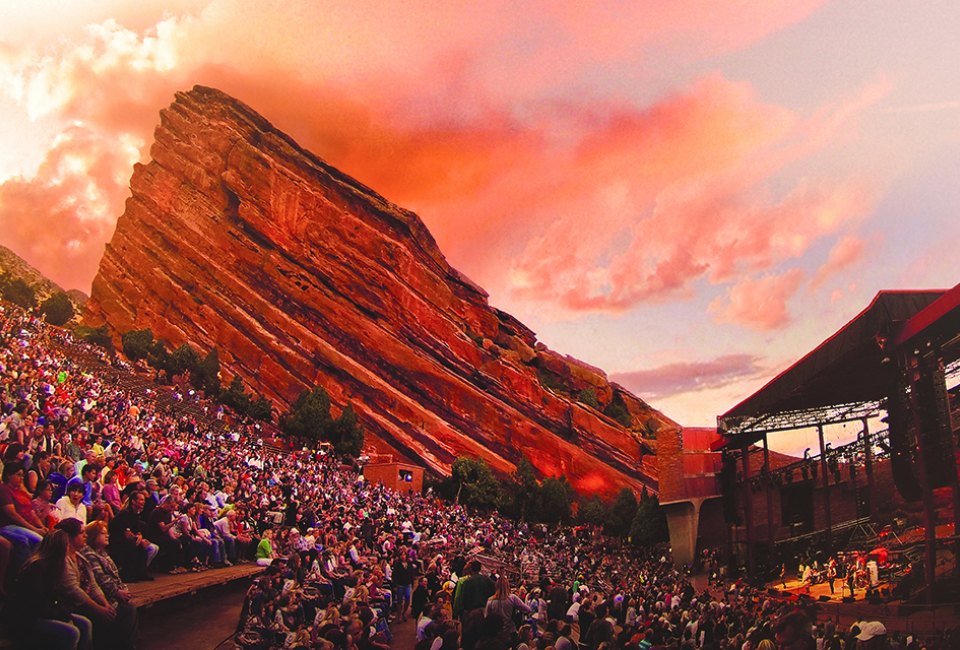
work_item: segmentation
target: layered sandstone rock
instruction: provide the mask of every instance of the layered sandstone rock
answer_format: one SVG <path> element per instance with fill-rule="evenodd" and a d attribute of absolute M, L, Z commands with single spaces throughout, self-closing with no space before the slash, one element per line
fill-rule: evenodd
<path fill-rule="evenodd" d="M 656 487 L 656 473 L 650 456 L 642 457 L 641 432 L 677 425 L 620 387 L 609 384 L 603 371 L 547 350 L 521 322 L 488 304 L 486 293 L 448 264 L 421 220 L 306 151 L 245 105 L 213 88 L 195 87 L 162 111 L 148 165 L 137 165 L 131 180 L 131 195 L 102 261 L 86 311 L 90 324 L 106 324 L 114 335 L 146 326 L 175 346 L 187 340 L 204 351 L 216 346 L 223 366 L 285 408 L 306 386 L 323 385 L 339 408 L 352 402 L 371 442 L 446 475 L 456 456 L 483 457 L 498 471 L 510 472 L 524 453 L 544 475 L 566 474 L 578 489 L 612 494 L 624 485 Z M 613 401 L 619 406 L 619 422 L 600 412 Z M 589 389 L 600 408 L 582 403 Z"/>

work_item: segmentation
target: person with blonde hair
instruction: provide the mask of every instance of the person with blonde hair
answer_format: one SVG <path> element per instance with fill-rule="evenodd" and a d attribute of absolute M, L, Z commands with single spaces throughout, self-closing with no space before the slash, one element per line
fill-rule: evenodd
<path fill-rule="evenodd" d="M 492 614 L 502 618 L 503 631 L 512 639 L 517 635 L 517 629 L 513 619 L 515 613 L 519 610 L 528 614 L 532 612 L 531 608 L 512 592 L 508 578 L 504 575 L 500 575 L 496 581 L 494 594 L 488 599 L 485 608 L 485 616 L 489 618 Z"/>

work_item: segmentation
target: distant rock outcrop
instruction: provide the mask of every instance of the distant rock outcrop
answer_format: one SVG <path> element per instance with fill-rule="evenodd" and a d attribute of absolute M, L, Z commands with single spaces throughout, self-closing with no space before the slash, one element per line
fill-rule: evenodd
<path fill-rule="evenodd" d="M 65 293 L 70 299 L 78 315 L 89 297 L 81 291 L 74 289 L 66 291 L 7 247 L 0 245 L 0 275 L 6 274 L 12 280 L 21 279 L 29 286 L 34 289 L 37 303 L 41 303 L 48 298 L 57 293 Z"/>
<path fill-rule="evenodd" d="M 578 490 L 611 495 L 622 486 L 657 488 L 654 458 L 644 455 L 643 432 L 676 428 L 676 424 L 619 386 L 609 383 L 603 371 L 545 348 L 528 328 L 512 316 L 489 306 L 486 292 L 449 265 L 421 220 L 307 152 L 247 106 L 217 90 L 197 86 L 162 111 L 149 164 L 135 166 L 127 205 L 99 268 L 85 316 L 90 325 L 106 324 L 113 335 L 146 326 L 175 346 L 186 340 L 205 350 L 217 347 L 224 367 L 285 408 L 306 386 L 323 385 L 337 407 L 352 403 L 375 446 L 447 474 L 456 456 L 481 457 L 500 472 L 510 472 L 524 453 L 544 475 L 567 475 Z"/>

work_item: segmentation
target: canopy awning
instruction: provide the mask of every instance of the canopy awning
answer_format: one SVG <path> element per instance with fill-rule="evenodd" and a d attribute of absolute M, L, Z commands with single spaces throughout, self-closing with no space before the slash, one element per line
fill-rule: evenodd
<path fill-rule="evenodd" d="M 957 286 L 949 292 L 942 290 L 904 291 L 880 291 L 866 309 L 818 346 L 769 382 L 765 386 L 718 418 L 718 430 L 728 434 L 750 431 L 754 438 L 759 428 L 755 426 L 757 418 L 778 414 L 831 409 L 842 406 L 852 414 L 857 413 L 857 405 L 878 401 L 886 397 L 888 387 L 882 367 L 886 342 L 897 337 L 906 323 L 935 303 L 939 298 L 957 291 Z M 930 321 L 916 321 L 917 331 L 924 331 L 939 320 L 934 318 Z M 958 311 L 954 308 L 945 312 L 953 314 Z M 960 290 L 953 299 L 960 300 Z"/>

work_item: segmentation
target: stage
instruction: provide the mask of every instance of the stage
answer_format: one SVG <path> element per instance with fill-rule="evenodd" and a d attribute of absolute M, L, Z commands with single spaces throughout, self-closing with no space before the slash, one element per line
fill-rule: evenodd
<path fill-rule="evenodd" d="M 786 580 L 785 584 L 779 580 L 769 583 L 768 587 L 785 595 L 794 596 L 804 595 L 821 602 L 860 602 L 865 601 L 867 592 L 866 588 L 855 588 L 853 601 L 844 601 L 843 596 L 849 596 L 849 590 L 844 582 L 838 579 L 834 583 L 834 593 L 831 594 L 829 584 L 825 582 L 807 585 L 797 578 Z M 892 590 L 894 585 L 888 582 L 881 582 L 877 585 L 876 590 Z"/>

